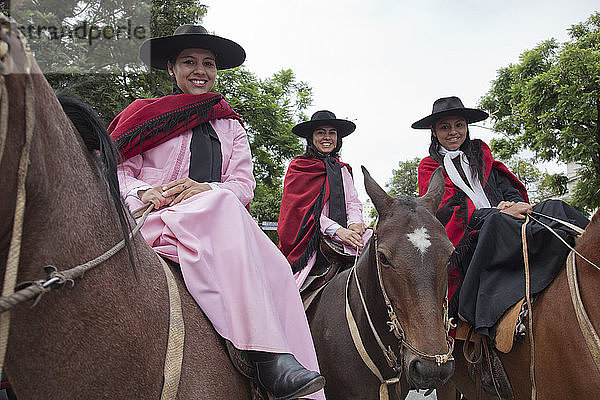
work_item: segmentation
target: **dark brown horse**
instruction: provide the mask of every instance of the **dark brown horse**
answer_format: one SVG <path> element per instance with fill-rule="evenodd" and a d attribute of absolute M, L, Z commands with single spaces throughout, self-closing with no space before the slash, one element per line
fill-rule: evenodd
<path fill-rule="evenodd" d="M 166 278 L 155 254 L 139 235 L 132 242 L 135 265 L 130 264 L 127 251 L 123 250 L 76 281 L 73 288 L 66 287 L 47 293 L 33 309 L 27 304 L 18 305 L 11 312 L 5 369 L 19 399 L 95 399 L 100 398 L 159 399 L 161 391 L 169 321 Z M 0 273 L 4 276 L 16 205 L 17 172 L 27 129 L 33 127 L 29 170 L 27 174 L 24 223 L 17 281 L 22 282 L 46 278 L 42 266 L 51 265 L 63 270 L 95 258 L 124 238 L 116 211 L 123 206 L 107 195 L 106 181 L 67 117 L 31 55 L 25 49 L 25 43 L 14 22 L 0 15 L 3 82 L 6 88 L 1 100 L 8 103 L 8 115 L 0 118 L 0 129 L 7 122 L 7 136 L 0 153 Z M 179 399 L 249 399 L 249 384 L 233 367 L 227 356 L 223 343 L 185 288 L 180 274 L 175 273 L 182 301 L 186 331 L 183 366 L 178 395 Z M 32 114 L 26 115 L 26 106 L 32 106 Z"/>
<path fill-rule="evenodd" d="M 534 371 L 537 400 L 560 399 L 600 399 L 600 373 L 587 347 L 575 313 L 567 281 L 567 269 L 563 268 L 554 280 L 533 302 Z M 530 348 L 528 339 L 523 343 L 516 343 L 509 354 L 499 353 L 512 385 L 516 400 L 531 399 L 530 360 Z M 600 301 L 598 297 L 598 291 L 600 287 L 600 271 L 577 255 L 576 260 L 578 284 L 583 304 L 595 331 L 600 331 Z M 582 236 L 576 240 L 575 250 L 596 265 L 600 265 L 600 209 L 593 217 Z M 466 362 L 462 354 L 463 342 L 457 340 L 455 348 L 455 372 L 451 382 L 469 399 L 476 399 L 475 387 L 468 375 Z M 438 391 L 438 400 L 454 400 L 457 396 L 450 384 Z"/>
<path fill-rule="evenodd" d="M 411 388 L 431 388 L 441 386 L 453 373 L 453 362 L 442 357 L 449 352 L 443 307 L 447 284 L 447 263 L 453 248 L 442 226 L 432 214 L 438 207 L 444 187 L 441 170 L 435 174 L 427 194 L 421 198 L 392 198 L 377 184 L 363 167 L 365 187 L 379 215 L 374 237 L 367 245 L 354 268 L 337 275 L 322 292 L 320 299 L 309 310 L 309 320 L 321 369 L 328 382 L 325 389 L 328 399 L 380 399 L 381 380 L 399 377 L 399 382 L 388 386 L 390 399 L 404 399 Z M 346 297 L 364 348 L 382 379 L 369 369 L 357 351 L 349 326 L 346 309 Z M 392 350 L 397 359 L 388 364 L 370 326 L 369 317 L 384 347 Z M 395 316 L 398 321 L 396 334 L 390 331 L 388 321 Z M 389 316 L 385 292 L 394 312 Z M 362 306 L 361 293 L 369 313 Z M 360 294 L 357 286 L 357 278 L 361 289 Z"/>

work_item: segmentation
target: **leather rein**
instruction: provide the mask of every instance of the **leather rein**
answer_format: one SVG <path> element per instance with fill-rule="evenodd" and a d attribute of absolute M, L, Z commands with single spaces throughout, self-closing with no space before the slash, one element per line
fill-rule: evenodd
<path fill-rule="evenodd" d="M 94 259 L 65 271 L 59 271 L 53 266 L 43 267 L 48 274 L 48 279 L 28 283 L 28 286 L 15 292 L 21 249 L 26 201 L 26 188 L 25 184 L 30 160 L 30 152 L 34 134 L 35 116 L 35 98 L 31 68 L 30 52 L 24 51 L 27 62 L 23 69 L 26 78 L 24 103 L 25 111 L 25 142 L 22 149 L 17 176 L 17 193 L 12 232 L 0 300 L 0 371 L 3 370 L 7 347 L 10 324 L 10 311 L 14 306 L 35 298 L 34 307 L 43 295 L 53 289 L 74 285 L 74 279 L 81 277 L 88 271 L 110 258 L 125 247 L 125 238 L 106 252 Z M 169 300 L 169 332 L 164 369 L 164 379 L 161 400 L 171 400 L 176 398 L 181 372 L 183 356 L 184 328 L 180 297 L 175 279 L 166 263 L 159 256 L 167 281 Z M 5 149 L 8 127 L 8 94 L 6 86 L 5 76 L 12 74 L 3 61 L 10 48 L 8 33 L 12 29 L 18 32 L 12 21 L 1 15 L 0 23 L 10 22 L 10 28 L 1 27 L 0 34 L 0 92 L 0 162 Z M 142 218 L 129 234 L 129 240 L 139 232 L 153 206 L 151 204 L 144 207 Z M 27 48 L 26 39 L 21 34 L 19 38 L 23 49 Z"/>
<path fill-rule="evenodd" d="M 405 348 L 421 358 L 434 361 L 439 365 L 453 360 L 454 339 L 449 334 L 450 329 L 455 326 L 448 314 L 447 290 L 443 307 L 443 314 L 448 350 L 445 354 L 429 354 L 418 349 L 407 340 L 402 326 L 396 314 L 383 283 L 381 268 L 378 252 L 378 242 L 376 230 L 373 227 L 373 239 L 375 248 L 376 268 L 379 286 L 385 302 L 388 318 L 387 325 L 398 341 L 399 358 L 390 345 L 386 348 L 376 330 L 366 304 L 356 270 L 358 258 L 358 248 L 356 253 L 355 262 L 349 272 L 345 289 L 345 311 L 347 323 L 356 349 L 364 363 L 380 382 L 379 395 L 380 400 L 389 400 L 389 386 L 399 383 L 402 375 L 403 350 Z M 352 275 L 354 277 L 364 313 L 367 318 L 371 331 L 386 360 L 388 366 L 396 372 L 396 376 L 386 379 L 368 354 L 361 338 L 359 329 L 350 307 L 349 296 L 349 288 Z"/>

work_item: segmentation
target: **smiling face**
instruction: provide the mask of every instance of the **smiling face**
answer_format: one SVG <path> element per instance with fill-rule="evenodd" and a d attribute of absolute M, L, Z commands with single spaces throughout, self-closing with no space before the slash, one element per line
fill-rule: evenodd
<path fill-rule="evenodd" d="M 336 127 L 331 126 L 320 126 L 313 131 L 313 143 L 316 148 L 320 153 L 327 154 L 331 153 L 335 148 L 337 144 L 337 140 L 338 136 Z"/>
<path fill-rule="evenodd" d="M 442 146 L 451 151 L 457 150 L 465 142 L 467 135 L 467 123 L 464 117 L 458 116 L 448 116 L 450 117 L 445 117 L 437 121 L 432 132 L 435 135 Z"/>
<path fill-rule="evenodd" d="M 214 53 L 208 50 L 204 49 L 189 48 L 181 51 L 173 63 L 169 60 L 168 65 L 168 70 L 171 75 L 175 77 L 176 82 L 180 89 L 186 94 L 203 94 L 211 91 L 214 85 L 217 71 Z"/>

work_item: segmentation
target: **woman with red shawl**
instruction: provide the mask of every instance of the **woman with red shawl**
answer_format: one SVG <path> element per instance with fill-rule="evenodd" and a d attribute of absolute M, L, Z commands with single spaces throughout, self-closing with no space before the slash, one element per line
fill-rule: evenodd
<path fill-rule="evenodd" d="M 525 186 L 500 162 L 494 159 L 488 146 L 480 140 L 470 138 L 468 124 L 484 120 L 489 114 L 479 109 L 465 108 L 459 98 L 454 96 L 437 99 L 434 103 L 432 114 L 414 123 L 413 128 L 431 130 L 430 155 L 421 160 L 418 170 L 418 185 L 420 195 L 426 193 L 431 175 L 441 165 L 444 169 L 446 189 L 436 216 L 445 227 L 449 237 L 456 248 L 451 260 L 448 293 L 453 314 L 470 323 L 477 333 L 495 338 L 495 325 L 503 313 L 524 296 L 524 266 L 522 258 L 521 227 L 527 215 L 532 214 L 554 229 L 566 240 L 572 242 L 576 232 L 555 221 L 541 216 L 548 215 L 585 228 L 588 221 L 581 213 L 561 201 L 546 200 L 531 207 Z M 527 225 L 527 240 L 532 280 L 531 289 L 533 294 L 540 292 L 552 281 L 564 263 L 569 249 L 544 227 L 533 220 Z M 501 398 L 512 398 L 508 381 L 498 382 Z M 482 380 L 483 388 L 493 395 L 497 394 L 493 384 Z"/>
<path fill-rule="evenodd" d="M 357 128 L 353 122 L 336 118 L 335 114 L 325 109 L 314 113 L 309 121 L 298 124 L 292 129 L 293 133 L 306 139 L 306 149 L 304 154 L 292 160 L 286 174 L 278 224 L 279 248 L 286 257 L 292 268 L 299 289 L 301 288 L 321 254 L 318 250 L 321 236 L 326 235 L 344 245 L 346 253 L 354 254 L 356 247 L 361 248 L 371 235 L 362 219 L 362 206 L 353 182 L 350 165 L 339 161 L 339 154 L 342 144 L 342 138 L 353 132 Z"/>
<path fill-rule="evenodd" d="M 131 210 L 148 203 L 155 205 L 141 230 L 143 237 L 158 254 L 180 264 L 187 289 L 205 313 L 219 334 L 241 350 L 247 350 L 259 383 L 278 400 L 299 398 L 323 399 L 324 379 L 319 373 L 314 347 L 298 291 L 286 260 L 253 220 L 246 208 L 253 196 L 255 184 L 248 140 L 240 118 L 219 94 L 211 93 L 218 70 L 240 66 L 245 58 L 245 52 L 236 42 L 210 34 L 199 25 L 182 25 L 172 35 L 148 40 L 140 47 L 140 58 L 149 66 L 168 71 L 174 79 L 174 94 L 160 98 L 136 100 L 115 118 L 108 129 L 122 152 L 123 161 L 119 167 L 120 190 Z"/>

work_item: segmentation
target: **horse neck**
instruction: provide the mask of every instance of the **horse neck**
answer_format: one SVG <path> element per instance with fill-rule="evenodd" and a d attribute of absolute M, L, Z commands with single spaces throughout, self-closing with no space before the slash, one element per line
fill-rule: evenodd
<path fill-rule="evenodd" d="M 597 269 L 600 265 L 600 228 L 600 208 L 593 217 L 582 236 L 576 240 L 576 244 L 575 248 L 577 252 L 596 265 L 594 266 L 579 257 L 576 257 L 577 278 L 580 288 L 581 295 L 587 311 L 592 319 L 596 323 L 600 323 L 600 302 L 596 301 L 597 297 L 597 291 L 600 286 L 600 270 Z"/>
<path fill-rule="evenodd" d="M 40 265 L 70 266 L 87 261 L 101 254 L 120 240 L 119 229 L 112 205 L 96 168 L 81 140 L 64 114 L 52 90 L 40 73 L 32 76 L 34 84 L 34 94 L 23 101 L 35 101 L 35 129 L 30 157 L 30 167 L 27 175 L 25 213 L 19 279 L 26 280 L 40 278 Z M 23 112 L 15 101 L 10 107 L 9 125 L 15 127 L 10 134 L 23 136 L 26 126 L 22 119 Z M 7 152 L 20 154 L 22 139 L 13 138 L 14 148 L 6 148 Z M 4 172 L 16 174 L 16 168 Z"/>

